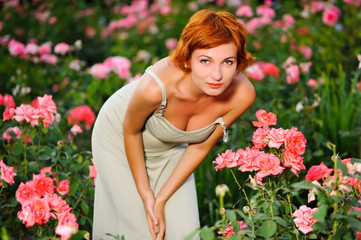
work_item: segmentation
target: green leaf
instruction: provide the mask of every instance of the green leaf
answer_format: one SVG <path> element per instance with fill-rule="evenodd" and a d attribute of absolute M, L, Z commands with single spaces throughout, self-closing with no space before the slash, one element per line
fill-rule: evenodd
<path fill-rule="evenodd" d="M 40 164 L 37 162 L 36 162 L 32 161 L 34 162 L 29 162 L 28 164 L 29 170 L 35 171 L 33 170 L 39 170 L 40 168 Z"/>
<path fill-rule="evenodd" d="M 19 142 L 20 143 L 15 144 L 14 149 L 13 147 L 12 153 L 14 156 L 18 156 L 23 153 L 24 149 L 23 145 Z"/>
<path fill-rule="evenodd" d="M 81 208 L 84 212 L 86 215 L 87 215 L 89 211 L 89 207 L 87 203 L 85 202 L 87 201 L 82 201 L 81 204 Z"/>
<path fill-rule="evenodd" d="M 320 206 L 316 211 L 316 212 L 313 213 L 313 217 L 319 221 L 321 223 L 323 223 L 325 220 L 325 218 L 327 214 L 328 206 L 324 204 Z"/>
<path fill-rule="evenodd" d="M 185 240 L 191 240 L 195 239 L 196 235 L 197 237 L 198 235 L 201 231 L 202 230 L 198 229 L 194 231 L 187 235 L 184 239 Z"/>
<path fill-rule="evenodd" d="M 271 219 L 277 222 L 277 223 L 284 227 L 287 227 L 288 225 L 284 219 L 280 217 L 276 216 Z"/>
<path fill-rule="evenodd" d="M 309 237 L 307 238 L 312 239 L 317 239 L 317 235 L 315 234 L 311 234 L 307 236 Z"/>
<path fill-rule="evenodd" d="M 83 231 L 79 231 L 72 235 L 70 239 L 71 240 L 82 240 L 84 239 L 84 235 L 89 232 L 85 231 L 81 230 Z"/>
<path fill-rule="evenodd" d="M 277 226 L 276 222 L 272 220 L 264 221 L 260 229 L 260 233 L 263 237 L 268 238 L 275 234 L 277 230 Z"/>
<path fill-rule="evenodd" d="M 337 168 L 341 170 L 344 176 L 347 176 L 348 174 L 347 166 L 342 162 L 338 159 L 337 162 Z"/>
<path fill-rule="evenodd" d="M 345 216 L 339 214 L 335 214 L 333 215 L 332 216 L 332 217 L 338 220 L 346 220 L 349 224 L 350 222 L 351 227 L 355 230 L 357 231 L 361 231 L 361 221 L 359 220 L 355 217 L 351 217 Z"/>
<path fill-rule="evenodd" d="M 238 234 L 236 235 L 232 235 L 227 239 L 230 240 L 238 240 L 243 239 L 242 236 L 243 235 Z"/>
<path fill-rule="evenodd" d="M 312 182 L 304 180 L 305 181 L 298 182 L 290 185 L 294 188 L 297 189 L 309 189 L 317 187 L 312 183 Z"/>
<path fill-rule="evenodd" d="M 200 236 L 202 240 L 213 240 L 215 239 L 215 235 L 213 231 L 209 228 L 207 227 L 205 227 L 201 229 L 201 231 Z"/>
<path fill-rule="evenodd" d="M 77 183 L 73 184 L 71 184 L 69 190 L 69 194 L 68 192 L 69 196 L 71 196 L 75 193 L 79 186 L 79 184 Z"/>
<path fill-rule="evenodd" d="M 236 221 L 237 217 L 235 212 L 231 210 L 226 210 L 226 215 L 230 223 L 231 222 Z"/>

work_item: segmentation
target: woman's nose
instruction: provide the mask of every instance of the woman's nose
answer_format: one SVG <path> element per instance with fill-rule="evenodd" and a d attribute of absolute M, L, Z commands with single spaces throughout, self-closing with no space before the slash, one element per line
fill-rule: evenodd
<path fill-rule="evenodd" d="M 220 66 L 216 66 L 213 70 L 212 75 L 213 79 L 217 81 L 220 81 L 222 78 L 223 77 L 222 70 Z"/>

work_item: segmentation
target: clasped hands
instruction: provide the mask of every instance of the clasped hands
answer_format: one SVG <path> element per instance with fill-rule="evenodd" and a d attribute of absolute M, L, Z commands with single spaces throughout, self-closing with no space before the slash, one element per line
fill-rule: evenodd
<path fill-rule="evenodd" d="M 165 214 L 164 209 L 165 205 L 165 201 L 161 201 L 155 198 L 153 194 L 154 193 L 151 193 L 144 197 L 143 202 L 149 227 L 153 240 L 164 240 L 165 238 L 165 228 L 166 230 Z"/>

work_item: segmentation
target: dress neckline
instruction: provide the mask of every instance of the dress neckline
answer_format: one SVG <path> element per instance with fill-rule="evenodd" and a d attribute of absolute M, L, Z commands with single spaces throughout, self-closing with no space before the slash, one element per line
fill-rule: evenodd
<path fill-rule="evenodd" d="M 175 130 L 179 132 L 186 133 L 194 133 L 203 131 L 210 128 L 212 126 L 217 123 L 224 124 L 222 117 L 218 117 L 215 121 L 206 126 L 199 129 L 194 130 L 190 131 L 182 130 L 176 127 L 163 116 L 158 113 L 154 113 L 154 115 L 158 117 L 158 118 L 163 120 L 166 124 Z"/>

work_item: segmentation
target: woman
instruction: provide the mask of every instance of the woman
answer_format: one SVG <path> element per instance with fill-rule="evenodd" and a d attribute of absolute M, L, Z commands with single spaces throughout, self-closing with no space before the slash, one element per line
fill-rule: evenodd
<path fill-rule="evenodd" d="M 182 239 L 199 226 L 197 199 L 193 173 L 210 151 L 220 137 L 227 138 L 227 128 L 250 107 L 256 95 L 253 86 L 241 72 L 254 60 L 246 51 L 246 30 L 231 13 L 223 12 L 216 12 L 208 10 L 201 10 L 191 17 L 181 36 L 177 47 L 171 55 L 149 67 L 141 78 L 123 87 L 109 98 L 100 111 L 95 124 L 92 137 L 93 156 L 98 174 L 95 192 L 95 201 L 93 239 L 106 239 L 106 233 L 123 236 L 127 239 L 162 239 L 175 240 Z"/>

